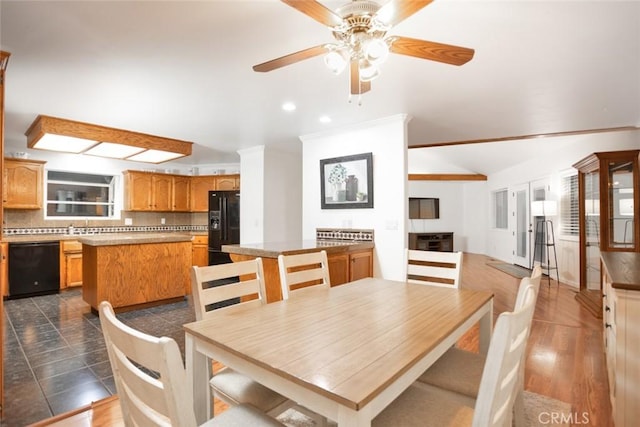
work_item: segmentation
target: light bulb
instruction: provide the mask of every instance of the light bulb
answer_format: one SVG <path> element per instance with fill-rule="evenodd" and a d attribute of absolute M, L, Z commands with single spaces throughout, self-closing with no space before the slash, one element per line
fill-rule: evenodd
<path fill-rule="evenodd" d="M 331 51 L 324 57 L 324 61 L 326 65 L 331 71 L 333 73 L 337 75 L 341 73 L 347 65 L 347 62 L 344 57 L 340 52 L 336 51 Z"/>

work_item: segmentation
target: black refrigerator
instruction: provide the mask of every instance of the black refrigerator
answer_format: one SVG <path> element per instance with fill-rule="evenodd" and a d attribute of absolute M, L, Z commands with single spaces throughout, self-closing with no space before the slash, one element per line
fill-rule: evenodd
<path fill-rule="evenodd" d="M 229 254 L 221 252 L 221 247 L 224 245 L 240 243 L 240 195 L 239 191 L 209 191 L 209 265 L 227 263 L 231 262 Z"/>

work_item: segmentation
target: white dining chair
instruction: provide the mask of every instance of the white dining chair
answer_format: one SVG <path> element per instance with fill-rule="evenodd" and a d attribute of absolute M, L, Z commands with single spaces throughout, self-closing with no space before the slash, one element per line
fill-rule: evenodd
<path fill-rule="evenodd" d="M 259 257 L 253 260 L 206 266 L 202 267 L 193 266 L 191 270 L 192 293 L 195 310 L 196 320 L 203 320 L 210 316 L 214 310 L 224 310 L 241 305 L 246 307 L 257 306 L 266 303 L 264 277 L 262 261 Z M 210 364 L 208 364 L 210 380 L 209 384 L 213 395 L 229 405 L 249 404 L 270 415 L 275 416 L 283 412 L 294 405 L 289 399 L 255 381 L 244 375 L 225 367 L 214 373 Z"/>
<path fill-rule="evenodd" d="M 173 339 L 166 337 L 156 337 L 141 332 L 126 325 L 117 319 L 110 303 L 104 300 L 99 306 L 100 321 L 114 378 L 125 425 L 130 426 L 165 426 L 196 427 L 196 422 L 193 407 L 193 397 L 188 385 L 187 376 L 178 345 Z M 205 426 L 233 427 L 244 426 L 283 427 L 281 423 L 249 405 L 239 405 L 230 408 L 220 415 L 201 425 Z"/>
<path fill-rule="evenodd" d="M 291 291 L 305 287 L 311 286 L 330 287 L 330 278 L 326 251 L 322 251 L 290 255 L 279 254 L 278 259 L 281 287 L 283 299 L 288 299 Z"/>
<path fill-rule="evenodd" d="M 502 427 L 511 425 L 513 404 L 515 400 L 517 383 L 525 349 L 536 300 L 535 289 L 531 284 L 525 287 L 524 303 L 521 308 L 512 312 L 504 312 L 498 317 L 488 350 L 486 361 L 483 369 L 477 398 L 473 405 L 469 405 L 468 399 L 460 399 L 456 393 L 443 393 L 438 389 L 427 389 L 412 385 L 394 401 L 383 410 L 372 422 L 372 426 L 379 427 L 387 426 L 454 427 L 472 426 L 477 427 Z"/>
<path fill-rule="evenodd" d="M 461 281 L 463 252 L 447 252 L 412 250 L 410 249 L 406 251 L 407 258 L 406 269 L 406 274 L 408 282 L 456 288 L 459 288 Z"/>
<path fill-rule="evenodd" d="M 452 347 L 444 354 L 417 380 L 416 385 L 437 388 L 458 394 L 463 401 L 466 397 L 469 404 L 473 404 L 478 395 L 482 374 L 487 358 L 481 354 L 460 349 L 456 347 Z M 522 279 L 519 286 L 513 310 L 518 310 L 524 305 L 528 287 L 533 287 L 536 301 L 538 295 L 542 270 L 538 264 L 533 270 L 531 277 Z M 517 427 L 524 424 L 524 405 L 523 401 L 524 381 L 524 360 L 520 369 L 518 382 L 516 388 L 516 399 L 514 405 L 514 419 Z"/>

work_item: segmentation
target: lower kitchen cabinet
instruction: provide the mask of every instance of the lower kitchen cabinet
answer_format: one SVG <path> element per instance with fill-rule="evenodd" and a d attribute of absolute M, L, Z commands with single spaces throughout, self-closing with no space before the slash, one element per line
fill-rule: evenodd
<path fill-rule="evenodd" d="M 82 244 L 79 242 L 74 240 L 72 241 L 60 241 L 60 288 L 63 289 L 70 287 L 81 286 L 83 282 L 82 276 L 83 272 L 82 267 Z"/>
<path fill-rule="evenodd" d="M 194 236 L 192 242 L 193 261 L 193 265 L 201 267 L 208 265 L 208 236 Z"/>
<path fill-rule="evenodd" d="M 373 277 L 373 249 L 368 250 L 345 253 L 328 254 L 328 260 L 331 286 L 338 285 L 368 277 Z"/>

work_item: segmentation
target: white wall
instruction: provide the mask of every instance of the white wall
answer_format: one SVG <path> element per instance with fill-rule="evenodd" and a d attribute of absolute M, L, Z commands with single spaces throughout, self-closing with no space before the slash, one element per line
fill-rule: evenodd
<path fill-rule="evenodd" d="M 300 241 L 302 236 L 302 210 L 301 206 L 302 188 L 302 175 L 301 154 L 283 151 L 263 146 L 259 146 L 238 151 L 241 158 L 241 229 L 240 244 L 271 242 Z"/>
<path fill-rule="evenodd" d="M 264 199 L 265 204 L 264 213 L 264 242 L 275 242 L 300 241 L 302 237 L 302 171 L 301 152 L 294 153 L 268 148 L 265 152 Z"/>
<path fill-rule="evenodd" d="M 404 277 L 404 251 L 407 239 L 407 211 L 408 207 L 407 190 L 407 128 L 408 118 L 405 114 L 394 116 L 327 133 L 302 136 L 303 192 L 303 212 L 302 231 L 304 239 L 315 239 L 315 228 L 351 228 L 374 229 L 375 237 L 374 276 L 400 280 Z M 373 169 L 374 207 L 370 209 L 320 209 L 320 160 L 330 158 L 357 154 L 373 152 Z"/>
<path fill-rule="evenodd" d="M 240 214 L 240 244 L 264 242 L 264 234 L 264 146 L 259 146 L 237 151 L 241 159 L 240 176 L 241 174 L 241 186 L 240 191 L 241 195 Z"/>

